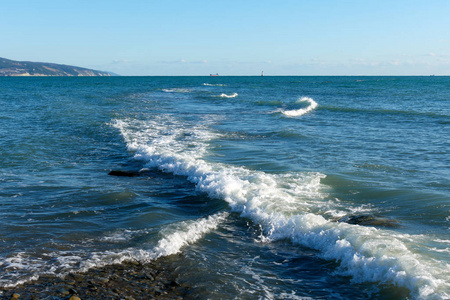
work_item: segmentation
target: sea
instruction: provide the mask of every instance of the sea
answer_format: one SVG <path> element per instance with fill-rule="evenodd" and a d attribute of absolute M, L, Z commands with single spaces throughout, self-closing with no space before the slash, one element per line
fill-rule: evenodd
<path fill-rule="evenodd" d="M 430 76 L 425 77 L 229 76 L 190 76 L 186 77 L 58 77 L 0 78 L 0 287 L 14 287 L 47 275 L 62 276 L 112 264 L 143 263 L 163 260 L 181 283 L 189 287 L 189 296 L 194 299 L 450 299 L 450 77 Z"/>

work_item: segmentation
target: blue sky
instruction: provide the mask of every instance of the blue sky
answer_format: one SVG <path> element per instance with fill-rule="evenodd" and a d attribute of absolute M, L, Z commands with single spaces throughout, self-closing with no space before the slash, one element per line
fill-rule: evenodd
<path fill-rule="evenodd" d="M 0 0 L 0 57 L 18 60 L 53 62 L 115 72 L 122 75 L 207 75 L 214 72 L 223 75 L 259 75 L 262 70 L 269 75 L 450 75 L 450 0 L 360 0 L 356 1 L 336 0 L 271 0 L 184 1 L 178 0 L 131 0 L 125 1 L 105 0 Z"/>

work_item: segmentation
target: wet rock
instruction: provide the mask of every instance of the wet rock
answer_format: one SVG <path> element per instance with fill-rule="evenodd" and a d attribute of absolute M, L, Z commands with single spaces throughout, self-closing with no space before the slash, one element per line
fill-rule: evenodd
<path fill-rule="evenodd" d="M 139 173 L 137 172 L 129 171 L 113 170 L 109 172 L 108 175 L 114 176 L 129 177 L 135 177 L 139 175 Z"/>
<path fill-rule="evenodd" d="M 76 281 L 74 280 L 70 280 L 66 281 L 66 284 L 70 286 L 74 286 L 76 283 Z"/>
<path fill-rule="evenodd" d="M 67 296 L 71 294 L 68 290 L 64 289 L 60 289 L 59 292 L 62 296 Z"/>
<path fill-rule="evenodd" d="M 384 227 L 391 228 L 395 228 L 400 227 L 400 223 L 396 220 L 392 219 L 383 218 L 371 215 L 353 215 L 349 216 L 346 216 L 340 219 L 339 222 L 343 222 L 351 224 L 369 226 Z"/>
<path fill-rule="evenodd" d="M 153 281 L 156 279 L 150 274 L 148 273 L 144 275 L 143 278 L 149 280 L 149 281 Z"/>
<path fill-rule="evenodd" d="M 83 281 L 84 277 L 83 275 L 74 273 L 70 275 L 75 281 Z"/>
<path fill-rule="evenodd" d="M 15 300 L 20 298 L 20 294 L 16 293 L 15 293 L 13 294 L 12 295 L 10 299 L 12 300 Z"/>
<path fill-rule="evenodd" d="M 53 276 L 42 277 L 35 281 L 13 288 L 0 288 L 0 300 L 41 299 L 75 300 L 80 299 L 127 299 L 131 300 L 136 299 L 184 299 L 188 294 L 188 287 L 179 284 L 167 264 L 161 263 L 148 263 L 146 264 L 125 262 L 119 265 L 111 265 L 100 268 L 90 270 L 86 272 L 69 274 L 64 278 Z M 10 297 L 14 293 L 21 294 L 20 299 Z M 70 287 L 67 283 L 71 283 Z"/>

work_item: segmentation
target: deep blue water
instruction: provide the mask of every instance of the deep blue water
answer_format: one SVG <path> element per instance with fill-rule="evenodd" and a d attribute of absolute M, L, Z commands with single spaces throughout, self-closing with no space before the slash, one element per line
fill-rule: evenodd
<path fill-rule="evenodd" d="M 13 286 L 44 274 L 63 274 L 127 260 L 149 261 L 164 257 L 166 262 L 176 267 L 177 276 L 190 287 L 193 296 L 203 299 L 447 299 L 450 295 L 450 77 L 114 77 L 110 78 L 0 78 L 0 286 Z M 119 177 L 107 175 L 112 170 L 138 172 L 138 177 Z M 363 216 L 367 222 L 357 223 Z"/>

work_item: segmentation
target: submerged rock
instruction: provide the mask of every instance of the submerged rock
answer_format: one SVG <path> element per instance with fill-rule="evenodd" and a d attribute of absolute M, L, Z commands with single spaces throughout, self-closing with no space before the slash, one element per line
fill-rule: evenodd
<path fill-rule="evenodd" d="M 139 172 L 127 171 L 115 170 L 113 170 L 109 172 L 108 175 L 115 176 L 130 177 L 134 177 L 139 175 Z"/>
<path fill-rule="evenodd" d="M 339 218 L 339 222 L 343 222 L 351 224 L 360 225 L 371 226 L 382 227 L 395 228 L 400 227 L 400 222 L 396 220 L 392 219 L 383 218 L 371 215 L 352 215 L 350 216 L 346 216 L 340 219 Z"/>

